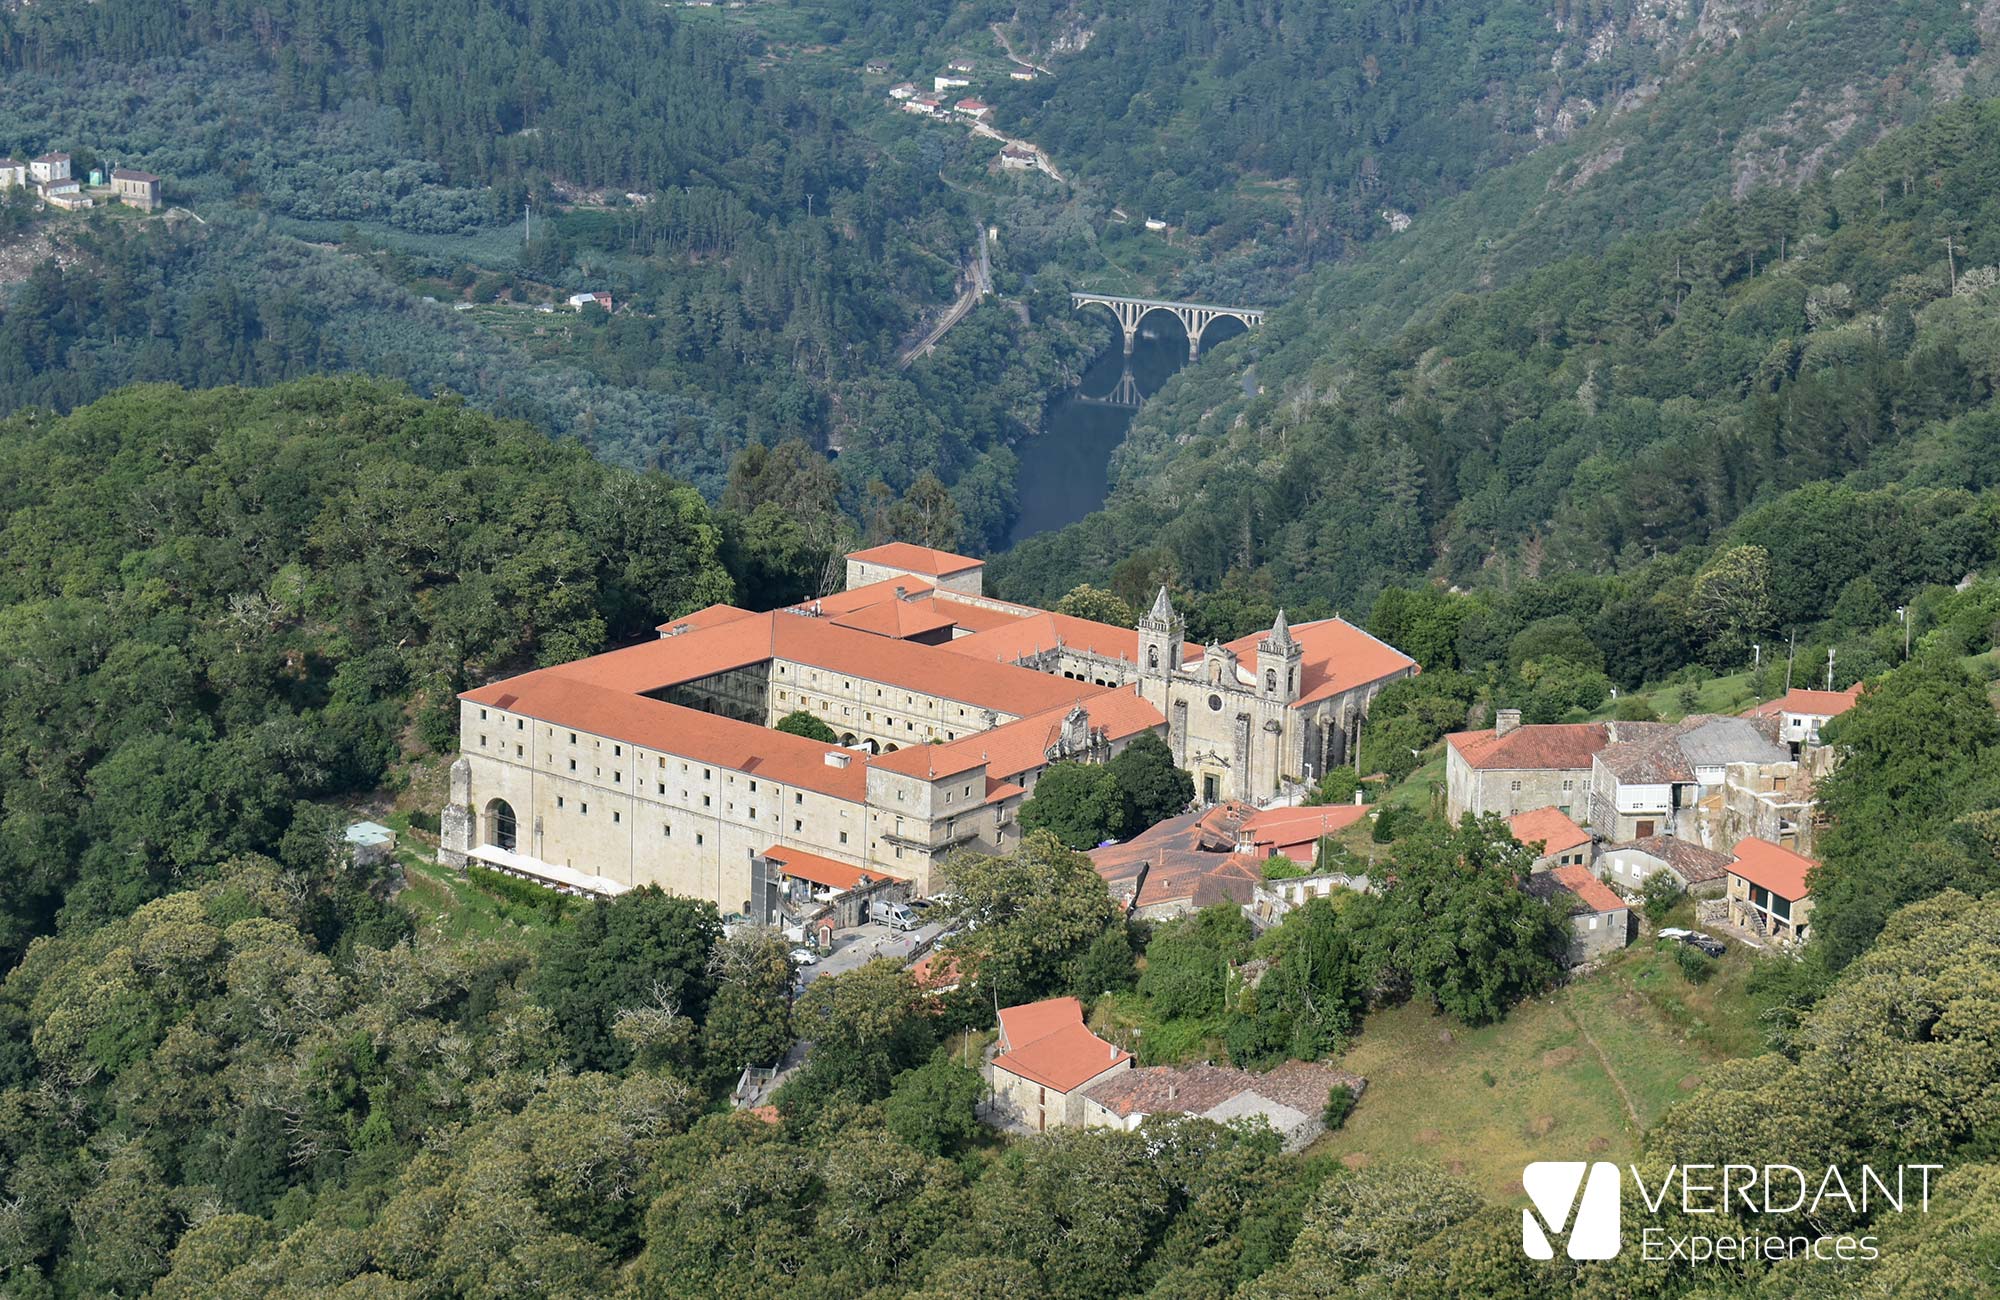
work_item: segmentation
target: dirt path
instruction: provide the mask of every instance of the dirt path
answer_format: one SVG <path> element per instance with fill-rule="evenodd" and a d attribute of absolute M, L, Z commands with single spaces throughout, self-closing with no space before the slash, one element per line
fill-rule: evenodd
<path fill-rule="evenodd" d="M 1563 1013 L 1595 1054 L 1619 1096 L 1636 1134 L 1643 1134 L 1646 1128 L 1627 1089 L 1614 1069 L 1608 1056 L 1565 1000 L 1562 1006 Z"/>
<path fill-rule="evenodd" d="M 1032 68 L 1036 71 L 1045 75 L 1053 75 L 1050 69 L 1019 56 L 1014 50 L 1006 34 L 1002 22 L 989 23 L 989 28 L 1008 59 L 1017 65 Z"/>

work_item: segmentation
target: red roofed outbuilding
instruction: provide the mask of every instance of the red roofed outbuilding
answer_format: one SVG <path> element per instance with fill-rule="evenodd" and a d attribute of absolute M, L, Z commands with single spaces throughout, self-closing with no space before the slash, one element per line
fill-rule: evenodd
<path fill-rule="evenodd" d="M 1595 837 L 1556 807 L 1546 806 L 1513 816 L 1508 819 L 1509 828 L 1515 839 L 1525 846 L 1539 846 L 1535 868 L 1539 870 L 1549 867 L 1574 865 L 1588 868 L 1595 855 Z"/>
<path fill-rule="evenodd" d="M 1529 892 L 1549 901 L 1567 914 L 1570 932 L 1569 963 L 1573 966 L 1590 963 L 1624 947 L 1628 941 L 1630 920 L 1627 902 L 1581 865 L 1566 865 L 1534 873 L 1522 884 Z"/>
<path fill-rule="evenodd" d="M 1731 923 L 1782 944 L 1801 943 L 1810 938 L 1810 919 L 1813 907 L 1809 883 L 1810 873 L 1819 865 L 1815 860 L 1765 840 L 1746 837 L 1734 847 L 1734 860 L 1729 867 L 1727 896 Z"/>
<path fill-rule="evenodd" d="M 1096 1036 L 1084 1025 L 1081 1004 L 1075 997 L 1062 997 L 1000 1009 L 1000 1052 L 990 1064 L 995 1106 L 1014 1122 L 1035 1131 L 1083 1122 L 1081 1090 L 1106 1075 L 1131 1068 L 1132 1055 Z"/>

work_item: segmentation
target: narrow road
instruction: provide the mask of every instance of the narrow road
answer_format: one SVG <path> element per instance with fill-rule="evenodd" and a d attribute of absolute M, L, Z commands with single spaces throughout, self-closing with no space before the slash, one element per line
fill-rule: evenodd
<path fill-rule="evenodd" d="M 970 268 L 971 281 L 936 326 L 920 341 L 904 351 L 897 361 L 898 369 L 906 369 L 916 358 L 929 352 L 955 324 L 964 317 L 981 298 L 992 291 L 989 253 L 986 228 L 982 224 L 979 234 L 979 251 Z"/>
<path fill-rule="evenodd" d="M 1023 58 L 1016 54 L 1006 34 L 1002 22 L 989 23 L 989 28 L 1008 59 L 1017 65 L 1031 68 L 1045 75 L 1053 75 L 1050 69 Z"/>

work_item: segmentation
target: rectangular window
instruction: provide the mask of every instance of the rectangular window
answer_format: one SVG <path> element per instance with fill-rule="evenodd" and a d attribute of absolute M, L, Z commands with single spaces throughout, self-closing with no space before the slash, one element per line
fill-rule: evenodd
<path fill-rule="evenodd" d="M 564 797 L 559 795 L 556 800 L 556 806 L 560 809 L 566 806 Z"/>
<path fill-rule="evenodd" d="M 703 807 L 708 807 L 712 806 L 712 796 L 704 794 L 702 801 Z"/>
<path fill-rule="evenodd" d="M 663 837 L 670 838 L 672 834 L 672 829 L 670 824 L 663 824 Z"/>
<path fill-rule="evenodd" d="M 520 719 L 516 719 L 517 731 L 524 730 L 524 720 Z"/>
<path fill-rule="evenodd" d="M 614 744 L 614 756 L 622 756 L 622 745 Z"/>
<path fill-rule="evenodd" d="M 587 816 L 588 812 L 588 802 L 580 802 L 580 814 Z"/>
<path fill-rule="evenodd" d="M 802 820 L 798 819 L 794 819 L 794 833 L 802 833 L 803 825 Z"/>
<path fill-rule="evenodd" d="M 486 735 L 482 734 L 480 737 L 480 747 L 487 747 L 488 739 Z"/>
<path fill-rule="evenodd" d="M 569 743 L 573 745 L 577 743 L 577 734 L 572 730 L 569 734 Z"/>
<path fill-rule="evenodd" d="M 799 805 L 803 805 L 803 794 L 795 791 L 795 804 Z"/>
<path fill-rule="evenodd" d="M 656 785 L 657 794 L 661 796 L 665 795 L 666 788 L 663 782 L 657 782 Z"/>
<path fill-rule="evenodd" d="M 577 760 L 573 757 L 569 759 L 569 770 L 573 772 L 577 771 Z"/>
<path fill-rule="evenodd" d="M 1519 779 L 1511 781 L 1510 790 L 1517 792 L 1522 789 L 1522 783 Z"/>
<path fill-rule="evenodd" d="M 839 831 L 839 844 L 846 845 L 849 839 L 848 832 L 844 831 Z"/>
<path fill-rule="evenodd" d="M 524 750 L 522 746 L 517 744 L 516 749 L 516 754 L 517 758 L 524 757 Z"/>
<path fill-rule="evenodd" d="M 622 819 L 620 811 L 614 810 L 613 817 L 614 824 L 620 823 Z"/>
<path fill-rule="evenodd" d="M 705 843 L 705 836 L 701 833 L 697 832 L 696 841 L 698 846 Z"/>
<path fill-rule="evenodd" d="M 749 783 L 749 791 L 753 793 L 757 792 L 758 788 L 758 782 L 753 778 Z"/>
<path fill-rule="evenodd" d="M 481 720 L 486 720 L 488 717 L 488 712 L 486 708 L 481 708 L 479 714 Z"/>

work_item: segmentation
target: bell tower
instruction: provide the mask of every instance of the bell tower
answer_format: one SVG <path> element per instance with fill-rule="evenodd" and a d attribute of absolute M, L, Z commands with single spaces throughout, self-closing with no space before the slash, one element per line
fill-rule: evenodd
<path fill-rule="evenodd" d="M 1140 695 L 1164 711 L 1167 707 L 1168 685 L 1178 665 L 1185 638 L 1185 623 L 1173 608 L 1163 584 L 1149 612 L 1138 620 Z"/>
<path fill-rule="evenodd" d="M 1297 701 L 1301 691 L 1303 648 L 1292 635 L 1284 612 L 1280 609 L 1269 632 L 1257 644 L 1258 698 L 1288 705 Z"/>

